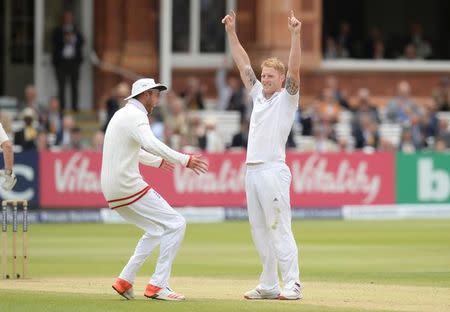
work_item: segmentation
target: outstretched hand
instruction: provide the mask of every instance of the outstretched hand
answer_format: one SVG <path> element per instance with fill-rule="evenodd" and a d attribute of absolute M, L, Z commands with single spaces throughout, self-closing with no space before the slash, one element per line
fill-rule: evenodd
<path fill-rule="evenodd" d="M 174 164 L 163 159 L 159 167 L 161 169 L 167 172 L 171 172 L 173 171 L 175 166 Z"/>
<path fill-rule="evenodd" d="M 291 33 L 296 34 L 300 34 L 301 27 L 301 23 L 294 15 L 294 13 L 292 9 L 288 18 L 288 28 Z"/>
<path fill-rule="evenodd" d="M 225 16 L 222 20 L 222 22 L 225 26 L 226 33 L 227 32 L 235 32 L 235 27 L 236 15 L 234 11 L 232 9 L 231 12 Z"/>
<path fill-rule="evenodd" d="M 189 161 L 187 165 L 188 168 L 192 170 L 198 175 L 207 172 L 208 168 L 208 164 L 206 160 L 200 155 L 191 155 Z"/>

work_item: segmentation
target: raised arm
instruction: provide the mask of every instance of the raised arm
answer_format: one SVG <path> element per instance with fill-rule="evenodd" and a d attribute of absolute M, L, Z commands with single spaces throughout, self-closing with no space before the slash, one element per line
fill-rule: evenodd
<path fill-rule="evenodd" d="M 297 93 L 299 89 L 300 76 L 301 50 L 300 38 L 301 22 L 294 16 L 294 12 L 292 10 L 288 19 L 288 28 L 291 34 L 291 45 L 288 64 L 288 68 L 286 80 L 286 89 L 289 94 L 293 95 Z"/>
<path fill-rule="evenodd" d="M 251 66 L 250 60 L 247 53 L 242 46 L 240 42 L 236 33 L 235 23 L 236 19 L 236 15 L 234 11 L 232 11 L 222 19 L 222 23 L 224 24 L 232 56 L 237 66 L 241 76 L 242 81 L 247 89 L 251 89 L 257 80 L 253 70 Z"/>

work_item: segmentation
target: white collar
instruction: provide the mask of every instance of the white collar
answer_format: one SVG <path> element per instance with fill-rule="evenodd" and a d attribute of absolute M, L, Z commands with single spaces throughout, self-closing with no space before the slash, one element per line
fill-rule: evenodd
<path fill-rule="evenodd" d="M 137 108 L 141 111 L 145 113 L 147 116 L 148 114 L 148 113 L 146 109 L 143 104 L 139 101 L 133 98 L 129 100 L 127 104 L 129 104 Z"/>

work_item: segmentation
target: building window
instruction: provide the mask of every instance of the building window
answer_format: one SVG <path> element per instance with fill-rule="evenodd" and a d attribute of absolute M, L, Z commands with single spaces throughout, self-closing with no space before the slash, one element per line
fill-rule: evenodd
<path fill-rule="evenodd" d="M 172 63 L 174 67 L 182 68 L 193 67 L 216 67 L 221 65 L 226 52 L 226 40 L 224 27 L 220 21 L 226 13 L 235 7 L 236 0 L 173 0 L 172 11 Z"/>
<path fill-rule="evenodd" d="M 189 52 L 190 30 L 190 15 L 186 13 L 190 11 L 191 0 L 173 0 L 172 37 L 172 52 Z"/>
<path fill-rule="evenodd" d="M 201 5 L 200 42 L 200 52 L 221 53 L 225 53 L 225 33 L 223 24 L 220 23 L 220 21 L 226 13 L 226 1 L 224 0 L 216 1 L 218 0 L 201 0 Z"/>
<path fill-rule="evenodd" d="M 11 2 L 11 13 L 10 42 L 10 62 L 14 64 L 33 64 L 34 52 L 34 0 L 16 0 Z"/>
<path fill-rule="evenodd" d="M 349 0 L 345 1 L 323 0 L 323 51 L 325 59 L 341 59 L 345 58 L 358 59 L 425 60 L 450 60 L 450 48 L 449 37 L 450 21 L 448 17 L 450 8 L 450 2 L 446 0 L 425 1 L 417 0 L 403 1 L 381 0 L 376 1 L 366 0 Z"/>

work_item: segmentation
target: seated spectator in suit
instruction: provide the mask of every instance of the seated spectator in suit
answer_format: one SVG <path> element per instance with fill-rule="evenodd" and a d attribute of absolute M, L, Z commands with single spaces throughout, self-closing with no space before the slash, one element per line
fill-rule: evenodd
<path fill-rule="evenodd" d="M 370 147 L 376 149 L 378 145 L 379 141 L 378 127 L 377 123 L 373 121 L 370 115 L 364 114 L 359 117 L 359 122 L 356 127 L 352 130 L 352 134 L 355 140 L 355 149 L 362 149 L 366 147 Z"/>

